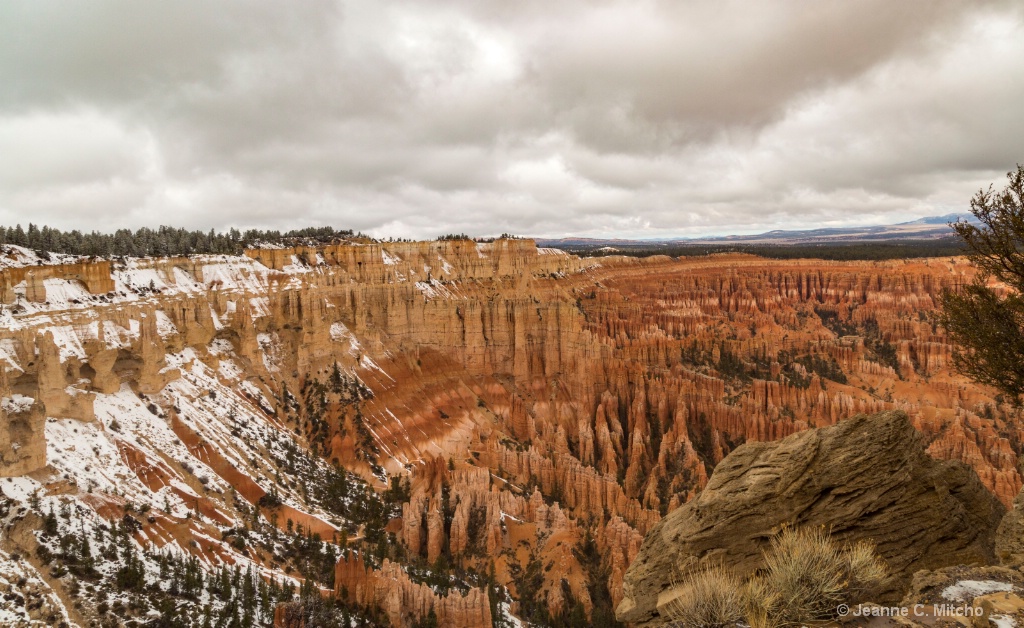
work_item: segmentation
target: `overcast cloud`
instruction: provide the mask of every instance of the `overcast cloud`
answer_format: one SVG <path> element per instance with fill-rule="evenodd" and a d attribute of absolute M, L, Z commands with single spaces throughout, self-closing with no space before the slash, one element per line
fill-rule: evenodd
<path fill-rule="evenodd" d="M 866 0 L 782 2 L 682 2 L 675 0 L 365 1 L 69 2 L 26 0 L 0 3 L 0 224 L 40 224 L 89 230 L 169 224 L 191 228 L 337 226 L 384 236 L 433 237 L 443 233 L 655 237 L 757 232 L 769 229 L 889 223 L 966 209 L 969 196 L 1024 160 L 1024 14 L 1023 3 Z"/>

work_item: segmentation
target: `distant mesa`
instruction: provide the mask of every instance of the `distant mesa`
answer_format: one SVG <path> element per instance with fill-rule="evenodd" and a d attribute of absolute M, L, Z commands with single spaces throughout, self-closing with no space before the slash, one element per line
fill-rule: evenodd
<path fill-rule="evenodd" d="M 800 230 L 775 230 L 753 235 L 731 235 L 694 238 L 670 238 L 635 240 L 568 237 L 556 239 L 537 239 L 537 245 L 544 247 L 570 247 L 655 246 L 717 244 L 808 244 L 878 242 L 897 240 L 931 240 L 951 237 L 953 233 L 948 224 L 961 219 L 977 223 L 977 218 L 969 214 L 950 213 L 942 216 L 931 216 L 897 224 L 856 227 L 843 227 Z"/>

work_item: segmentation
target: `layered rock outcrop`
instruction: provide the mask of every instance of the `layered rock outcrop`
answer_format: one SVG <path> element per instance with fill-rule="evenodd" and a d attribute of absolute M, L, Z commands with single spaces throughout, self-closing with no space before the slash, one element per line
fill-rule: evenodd
<path fill-rule="evenodd" d="M 25 286 L 24 290 L 25 300 L 40 303 L 47 301 L 45 281 L 49 279 L 69 280 L 81 283 L 89 293 L 96 295 L 108 293 L 116 289 L 111 274 L 111 263 L 106 260 L 94 260 L 65 264 L 22 266 L 0 268 L 0 303 L 14 303 L 16 298 L 15 287 L 24 282 Z"/>
<path fill-rule="evenodd" d="M 739 573 L 749 575 L 762 566 L 762 552 L 768 540 L 786 526 L 828 528 L 839 542 L 866 540 L 875 544 L 899 583 L 906 584 L 914 571 L 964 563 L 984 563 L 993 561 L 995 531 L 1006 509 L 983 487 L 974 471 L 961 463 L 936 461 L 925 452 L 924 443 L 903 412 L 887 412 L 869 416 L 858 416 L 826 428 L 803 432 L 776 442 L 747 443 L 731 453 L 717 467 L 706 488 L 695 500 L 671 513 L 649 533 L 625 576 L 624 597 L 617 610 L 618 619 L 638 625 L 660 625 L 664 620 L 658 608 L 671 598 L 671 581 L 684 570 L 699 563 L 720 563 Z"/>
<path fill-rule="evenodd" d="M 1010 510 L 1005 515 L 998 528 L 995 541 L 995 548 L 996 556 L 1002 564 L 1015 567 L 1024 566 L 1024 489 L 1015 499 Z"/>

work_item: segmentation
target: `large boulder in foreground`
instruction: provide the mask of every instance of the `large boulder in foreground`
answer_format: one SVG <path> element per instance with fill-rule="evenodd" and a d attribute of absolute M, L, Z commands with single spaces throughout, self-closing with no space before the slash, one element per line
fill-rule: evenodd
<path fill-rule="evenodd" d="M 868 416 L 860 415 L 829 427 L 802 432 L 776 442 L 750 442 L 736 449 L 717 466 L 706 488 L 696 499 L 671 513 L 647 534 L 639 553 L 624 577 L 624 598 L 617 610 L 618 620 L 644 626 L 664 623 L 657 606 L 670 598 L 671 581 L 678 577 L 680 566 L 699 561 L 721 563 L 744 576 L 762 567 L 761 550 L 783 526 L 827 526 L 839 542 L 850 542 L 863 539 L 873 541 L 895 575 L 895 586 L 903 586 L 918 569 L 934 569 L 954 564 L 991 563 L 994 559 L 994 534 L 1006 509 L 981 483 L 974 470 L 959 462 L 934 460 L 926 453 L 924 443 L 904 413 L 892 411 Z"/>
<path fill-rule="evenodd" d="M 1002 564 L 1014 567 L 1024 567 L 1024 489 L 1022 489 L 1014 499 L 1011 510 L 1004 516 L 997 530 L 995 542 L 995 549 L 997 557 Z"/>

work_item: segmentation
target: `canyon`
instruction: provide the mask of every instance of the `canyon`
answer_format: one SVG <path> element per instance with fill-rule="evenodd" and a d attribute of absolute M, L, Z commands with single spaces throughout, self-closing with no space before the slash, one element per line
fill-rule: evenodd
<path fill-rule="evenodd" d="M 522 239 L 380 242 L 357 238 L 333 244 L 298 244 L 246 250 L 244 255 L 130 259 L 46 259 L 12 245 L 0 252 L 0 489 L 5 497 L 3 560 L 18 556 L 64 605 L 67 623 L 112 620 L 33 556 L 36 536 L 14 533 L 55 511 L 72 511 L 55 525 L 97 530 L 131 521 L 131 536 L 154 571 L 161 551 L 196 558 L 208 574 L 226 565 L 336 598 L 374 621 L 409 627 L 432 617 L 443 625 L 615 625 L 614 610 L 624 601 L 624 580 L 647 535 L 663 518 L 698 499 L 719 462 L 746 443 L 778 440 L 863 413 L 902 411 L 930 457 L 966 464 L 996 500 L 1009 508 L 1023 485 L 1017 461 L 1024 450 L 1019 408 L 952 370 L 952 348 L 933 317 L 941 291 L 973 276 L 970 265 L 958 258 L 861 262 L 774 260 L 733 253 L 691 258 L 578 258 Z M 315 535 L 325 566 L 317 578 L 285 549 Z M 288 626 L 293 610 L 284 602 L 262 620 Z M 324 477 L 337 478 L 340 493 L 322 487 Z"/>

